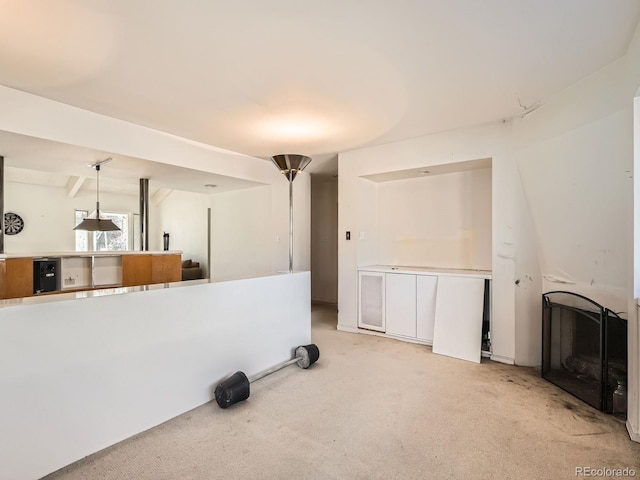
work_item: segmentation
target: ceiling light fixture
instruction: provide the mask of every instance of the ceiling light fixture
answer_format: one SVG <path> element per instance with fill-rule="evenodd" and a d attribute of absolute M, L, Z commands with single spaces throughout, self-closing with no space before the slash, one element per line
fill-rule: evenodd
<path fill-rule="evenodd" d="M 311 158 L 307 156 L 296 154 L 282 154 L 271 157 L 272 161 L 280 171 L 282 173 L 288 178 L 289 184 L 289 273 L 293 273 L 293 190 L 292 185 L 296 175 L 300 172 L 311 162 Z"/>
<path fill-rule="evenodd" d="M 99 200 L 99 174 L 101 165 L 107 164 L 113 159 L 109 158 L 104 160 L 87 166 L 96 169 L 96 218 L 86 218 L 74 228 L 74 230 L 95 231 L 118 231 L 121 229 L 116 225 L 115 225 L 111 219 L 100 219 Z"/>

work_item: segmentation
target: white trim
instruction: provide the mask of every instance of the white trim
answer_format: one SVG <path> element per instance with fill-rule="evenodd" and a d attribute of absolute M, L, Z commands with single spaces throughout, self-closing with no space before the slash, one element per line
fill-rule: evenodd
<path fill-rule="evenodd" d="M 337 326 L 337 330 L 340 331 L 351 333 L 357 333 L 355 334 L 361 333 L 359 329 L 354 327 L 346 326 L 345 326 L 338 324 Z"/>
<path fill-rule="evenodd" d="M 632 426 L 628 420 L 626 423 L 626 427 L 631 440 L 640 443 L 640 432 L 637 432 L 633 431 Z"/>
<path fill-rule="evenodd" d="M 515 365 L 515 360 L 512 358 L 494 354 L 490 354 L 490 359 L 497 362 L 506 364 L 511 365 Z"/>

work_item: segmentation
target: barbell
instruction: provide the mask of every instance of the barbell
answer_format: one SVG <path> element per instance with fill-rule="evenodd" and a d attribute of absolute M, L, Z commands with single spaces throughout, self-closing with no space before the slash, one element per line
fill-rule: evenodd
<path fill-rule="evenodd" d="M 250 384 L 270 374 L 295 363 L 302 369 L 307 369 L 317 361 L 320 355 L 318 347 L 314 344 L 311 344 L 297 347 L 295 351 L 295 357 L 272 367 L 251 377 L 247 377 L 244 372 L 238 371 L 222 382 L 215 388 L 215 397 L 216 401 L 221 408 L 226 408 L 234 404 L 249 398 L 250 392 Z"/>

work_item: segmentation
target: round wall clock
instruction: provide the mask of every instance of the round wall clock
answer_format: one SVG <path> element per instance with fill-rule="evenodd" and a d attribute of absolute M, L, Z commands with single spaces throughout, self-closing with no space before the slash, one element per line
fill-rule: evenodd
<path fill-rule="evenodd" d="M 18 214 L 10 212 L 4 213 L 4 233 L 7 235 L 15 235 L 19 233 L 23 230 L 24 225 L 24 221 Z"/>

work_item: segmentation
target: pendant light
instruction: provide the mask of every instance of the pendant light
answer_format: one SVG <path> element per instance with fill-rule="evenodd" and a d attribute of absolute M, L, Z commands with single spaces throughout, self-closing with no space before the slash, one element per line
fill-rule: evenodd
<path fill-rule="evenodd" d="M 307 156 L 295 154 L 281 154 L 271 157 L 272 161 L 281 172 L 288 178 L 289 184 L 289 273 L 293 273 L 293 191 L 292 184 L 297 174 L 301 171 L 311 162 L 311 158 Z"/>
<path fill-rule="evenodd" d="M 88 166 L 96 169 L 96 176 L 96 218 L 86 218 L 74 228 L 74 230 L 97 231 L 118 231 L 121 229 L 116 225 L 115 225 L 111 219 L 100 219 L 99 200 L 99 174 L 101 165 L 107 164 L 113 159 L 108 158 L 104 160 Z"/>

